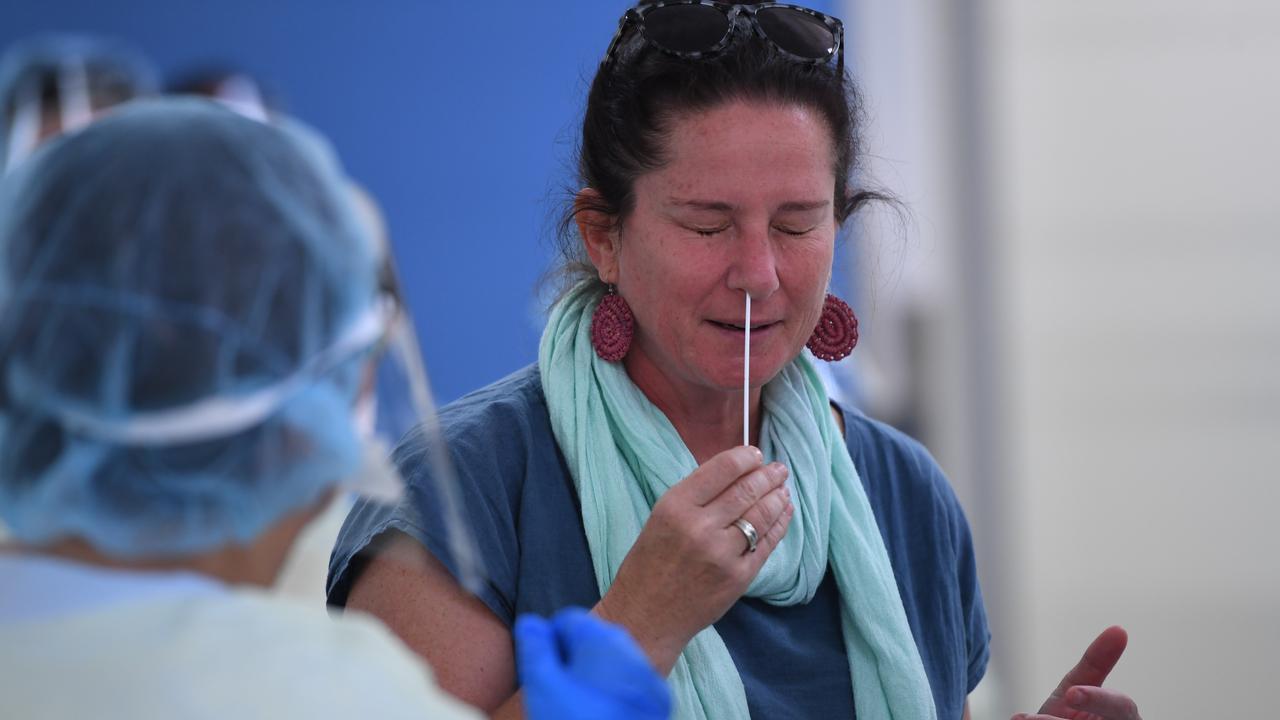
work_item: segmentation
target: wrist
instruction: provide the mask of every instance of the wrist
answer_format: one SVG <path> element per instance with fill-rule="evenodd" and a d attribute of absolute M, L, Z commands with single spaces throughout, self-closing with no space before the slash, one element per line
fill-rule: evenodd
<path fill-rule="evenodd" d="M 652 622 L 612 590 L 604 595 L 591 612 L 599 618 L 619 626 L 626 630 L 640 647 L 663 678 L 669 674 L 675 662 L 692 636 L 664 629 L 661 623 Z"/>

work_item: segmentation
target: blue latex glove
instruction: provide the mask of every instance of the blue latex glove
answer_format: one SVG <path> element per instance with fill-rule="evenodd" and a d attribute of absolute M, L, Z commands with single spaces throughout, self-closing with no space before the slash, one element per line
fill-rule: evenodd
<path fill-rule="evenodd" d="M 515 628 L 516 649 L 526 717 L 532 720 L 664 720 L 670 716 L 671 701 L 668 687 L 629 635 L 621 628 L 603 621 L 578 608 L 562 610 L 550 620 L 531 615 L 519 616 Z"/>

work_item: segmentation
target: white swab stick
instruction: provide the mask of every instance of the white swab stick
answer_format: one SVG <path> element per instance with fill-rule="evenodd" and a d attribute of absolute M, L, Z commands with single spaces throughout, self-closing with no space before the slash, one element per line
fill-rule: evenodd
<path fill-rule="evenodd" d="M 749 419 L 750 389 L 749 381 L 750 375 L 750 343 L 751 321 L 751 298 L 748 291 L 745 295 L 744 349 L 743 409 L 743 446 L 749 445 L 750 429 Z"/>

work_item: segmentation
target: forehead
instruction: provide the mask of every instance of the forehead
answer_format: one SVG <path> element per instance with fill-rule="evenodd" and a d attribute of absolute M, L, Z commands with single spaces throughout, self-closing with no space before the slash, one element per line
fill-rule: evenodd
<path fill-rule="evenodd" d="M 651 174 L 651 184 L 681 194 L 739 194 L 752 190 L 769 190 L 797 195 L 829 194 L 833 188 L 835 167 L 834 146 L 828 124 L 819 112 L 801 105 L 745 101 L 733 101 L 704 110 L 677 115 L 670 121 L 664 155 L 665 164 Z"/>

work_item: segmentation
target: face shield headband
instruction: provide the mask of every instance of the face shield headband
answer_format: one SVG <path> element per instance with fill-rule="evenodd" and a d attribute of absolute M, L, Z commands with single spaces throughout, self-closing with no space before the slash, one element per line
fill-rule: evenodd
<path fill-rule="evenodd" d="M 373 304 L 354 321 L 332 345 L 314 356 L 294 373 L 269 386 L 236 397 L 209 397 L 184 406 L 134 414 L 127 419 L 105 418 L 70 404 L 57 408 L 54 413 L 61 425 L 69 431 L 114 444 L 148 447 L 174 446 L 228 437 L 261 424 L 301 390 L 345 362 L 373 347 L 384 334 L 394 311 L 387 303 Z M 13 386 L 21 389 L 14 399 L 39 406 L 38 398 L 44 393 L 35 378 L 16 377 Z"/>

